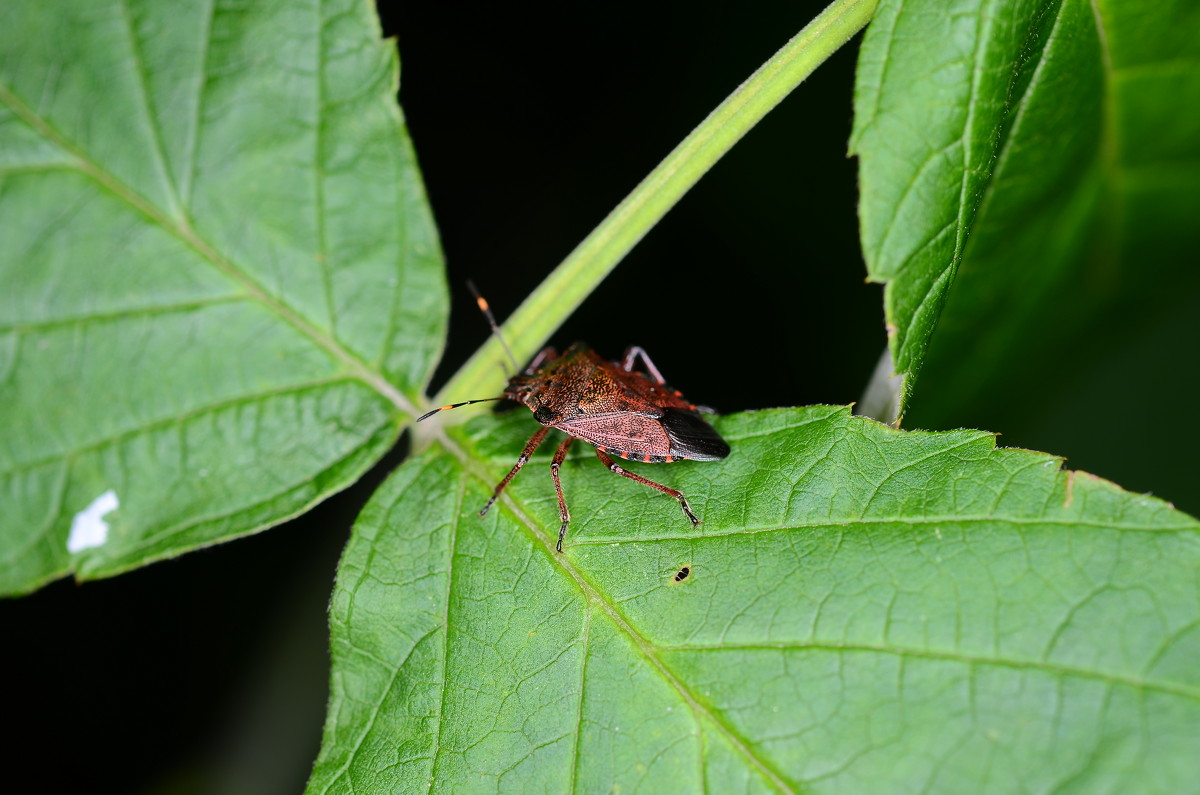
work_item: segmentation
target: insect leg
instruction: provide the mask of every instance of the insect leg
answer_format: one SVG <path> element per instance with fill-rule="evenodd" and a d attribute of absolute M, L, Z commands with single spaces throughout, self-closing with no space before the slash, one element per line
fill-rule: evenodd
<path fill-rule="evenodd" d="M 665 383 L 664 378 L 650 359 L 643 348 L 635 345 L 628 348 L 625 353 L 622 362 L 622 369 L 628 372 L 632 372 L 635 359 L 640 358 L 647 371 L 656 382 L 661 385 Z"/>
<path fill-rule="evenodd" d="M 701 522 L 692 511 L 685 497 L 681 492 L 650 480 L 632 472 L 628 471 L 617 465 L 613 459 L 598 448 L 596 452 L 599 459 L 610 471 L 660 491 L 673 497 L 678 500 L 686 516 L 694 527 Z"/>
<path fill-rule="evenodd" d="M 544 364 L 548 361 L 552 361 L 558 358 L 558 354 L 555 348 L 551 347 L 546 347 L 540 351 L 523 371 L 525 375 L 532 375 Z"/>
<path fill-rule="evenodd" d="M 551 464 L 552 476 L 559 504 L 561 523 L 555 550 L 561 554 L 563 542 L 570 518 L 560 480 L 559 470 L 575 437 L 567 436 L 557 449 Z"/>
<path fill-rule="evenodd" d="M 504 478 L 495 488 L 493 494 L 478 514 L 484 516 L 500 495 L 503 490 L 521 469 L 544 439 L 550 429 L 549 427 L 543 427 L 532 436 L 519 456 L 516 463 Z"/>

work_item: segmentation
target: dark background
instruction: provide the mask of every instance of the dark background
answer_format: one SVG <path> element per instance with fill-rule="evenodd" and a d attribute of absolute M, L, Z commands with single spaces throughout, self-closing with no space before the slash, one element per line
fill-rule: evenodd
<path fill-rule="evenodd" d="M 822 3 L 757 3 L 751 12 L 731 4 L 627 3 L 531 9 L 514 4 L 390 4 L 381 9 L 386 33 L 398 36 L 402 59 L 401 100 L 445 249 L 453 307 L 448 345 L 433 385 L 434 392 L 489 334 L 464 285 L 471 277 L 502 319 L 704 116 L 820 10 Z M 329 674 L 325 610 L 339 555 L 359 508 L 403 456 L 403 444 L 358 484 L 307 515 L 263 534 L 93 584 L 56 583 L 27 598 L 0 603 L 11 702 L 4 713 L 20 738 L 8 748 L 15 767 L 55 754 L 40 790 L 65 791 L 288 793 L 301 790 L 319 746 Z M 711 171 L 580 308 L 552 341 L 560 347 L 581 338 L 612 359 L 633 342 L 646 348 L 674 387 L 722 411 L 857 400 L 884 346 L 881 287 L 867 284 L 857 238 L 855 163 L 847 158 L 856 39 L 822 67 Z M 1098 442 L 1087 424 L 1046 420 L 1069 412 L 1056 403 L 1055 414 L 1032 412 L 1006 430 L 1004 441 L 1072 455 L 1074 464 L 1114 477 L 1122 457 Z"/>
<path fill-rule="evenodd" d="M 487 338 L 488 330 L 464 283 L 473 278 L 502 320 L 686 134 L 821 8 L 820 4 L 792 4 L 750 16 L 730 10 L 697 15 L 692 4 L 653 4 L 654 8 L 609 6 L 603 15 L 544 14 L 509 6 L 458 16 L 452 39 L 424 35 L 430 28 L 450 25 L 426 11 L 385 16 L 387 28 L 399 31 L 402 60 L 402 99 L 443 241 L 452 300 L 452 326 L 435 389 Z M 668 380 L 694 399 L 725 411 L 810 403 L 844 403 L 856 400 L 885 343 L 881 319 L 882 289 L 866 285 L 857 236 L 855 163 L 847 157 L 855 49 L 849 46 L 823 67 L 726 156 L 634 250 L 550 341 L 561 348 L 580 338 L 611 359 L 635 342 L 646 348 Z"/>

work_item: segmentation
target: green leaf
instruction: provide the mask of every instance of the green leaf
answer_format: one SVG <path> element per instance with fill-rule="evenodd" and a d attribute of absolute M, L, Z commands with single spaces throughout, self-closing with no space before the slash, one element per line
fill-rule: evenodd
<path fill-rule="evenodd" d="M 611 475 L 584 451 L 566 461 L 562 480 L 574 517 L 563 556 L 552 552 L 559 514 L 544 455 L 536 456 L 485 519 L 476 515 L 494 483 L 506 471 L 533 425 L 523 411 L 502 420 L 483 416 L 443 437 L 398 470 L 365 508 L 343 559 L 332 603 L 333 699 L 310 791 L 915 791 L 1183 791 L 1194 784 L 1193 748 L 1200 739 L 1199 608 L 1200 523 L 1152 497 L 1130 494 L 1090 474 L 1061 471 L 1059 458 L 995 446 L 992 434 L 899 432 L 832 406 L 731 415 L 716 423 L 734 451 L 723 463 L 681 463 L 639 470 L 685 492 L 705 523 L 693 530 L 672 499 Z"/>
<path fill-rule="evenodd" d="M 1010 2 L 1012 13 L 1001 16 L 982 0 L 964 0 L 948 8 L 945 2 L 883 2 L 879 7 L 860 48 L 851 152 L 860 156 L 860 210 L 862 246 L 870 280 L 886 283 L 884 307 L 895 371 L 907 375 L 900 408 L 905 409 L 930 336 L 940 314 L 1000 143 L 995 132 L 1005 123 L 1011 81 L 1023 56 L 1019 46 L 1036 30 L 1038 2 Z"/>
<path fill-rule="evenodd" d="M 886 282 L 885 301 L 896 371 L 907 375 L 906 404 L 915 374 L 927 364 L 940 375 L 924 396 L 937 410 L 967 404 L 985 394 L 1012 394 L 1001 388 L 1036 357 L 1043 365 L 1032 381 L 1060 371 L 1087 324 L 1122 316 L 1115 301 L 1142 302 L 1187 269 L 1200 235 L 1188 210 L 1200 200 L 1200 44 L 1191 33 L 1200 22 L 1195 4 L 1184 0 L 1147 5 L 1129 0 L 1042 2 L 1026 0 L 943 2 L 883 2 L 863 44 L 859 67 L 853 149 L 860 155 L 862 240 L 871 280 Z"/>
<path fill-rule="evenodd" d="M 1065 4 L 1054 23 L 1049 42 L 995 167 L 993 184 L 981 208 L 951 296 L 927 357 L 928 393 L 923 392 L 913 417 L 951 423 L 981 419 L 966 412 L 1005 394 L 1015 409 L 1077 374 L 1077 365 L 1110 355 L 1114 345 L 1170 311 L 1181 296 L 1194 295 L 1200 284 L 1194 264 L 1200 234 L 1193 209 L 1200 205 L 1200 37 L 1183 33 L 1200 29 L 1200 5 L 1185 1 L 1151 4 L 1112 2 Z"/>
<path fill-rule="evenodd" d="M 373 6 L 360 0 L 299 4 L 77 2 L 4 4 L 0 9 L 0 240 L 0 410 L 0 496 L 0 591 L 17 593 L 68 573 L 99 577 L 275 524 L 349 484 L 390 447 L 417 399 L 439 351 L 447 306 L 436 237 L 395 100 L 398 67 L 394 45 L 380 39 Z M 92 533 L 69 539 L 73 522 Z"/>

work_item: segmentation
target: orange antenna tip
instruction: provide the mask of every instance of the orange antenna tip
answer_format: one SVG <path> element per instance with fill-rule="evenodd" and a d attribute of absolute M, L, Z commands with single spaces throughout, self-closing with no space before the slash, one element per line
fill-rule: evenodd
<path fill-rule="evenodd" d="M 444 405 L 427 412 L 416 419 L 416 422 L 420 422 L 442 411 L 457 408 L 463 406 L 484 402 L 492 401 L 505 400 L 504 396 L 498 396 L 500 397 L 471 400 L 453 404 Z"/>
<path fill-rule="evenodd" d="M 497 322 L 487 302 L 472 281 L 468 280 L 466 284 L 476 299 L 477 305 L 484 315 L 491 329 L 503 348 L 513 366 L 514 372 L 519 372 L 521 368 L 504 339 L 501 333 Z"/>

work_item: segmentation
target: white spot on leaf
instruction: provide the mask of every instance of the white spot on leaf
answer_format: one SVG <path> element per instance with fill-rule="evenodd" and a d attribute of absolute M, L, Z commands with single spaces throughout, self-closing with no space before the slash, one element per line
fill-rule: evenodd
<path fill-rule="evenodd" d="M 110 489 L 97 497 L 85 508 L 74 516 L 67 542 L 68 553 L 75 553 L 104 544 L 107 540 L 109 525 L 103 520 L 104 516 L 119 507 L 119 501 L 115 492 Z"/>

